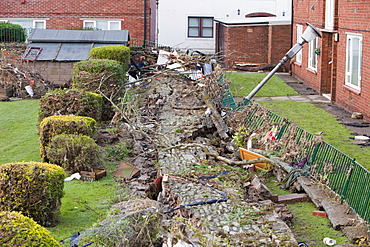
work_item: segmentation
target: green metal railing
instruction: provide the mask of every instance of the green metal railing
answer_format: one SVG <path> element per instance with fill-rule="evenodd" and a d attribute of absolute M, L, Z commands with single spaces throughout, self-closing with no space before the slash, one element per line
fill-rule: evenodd
<path fill-rule="evenodd" d="M 359 215 L 368 222 L 370 222 L 370 172 L 350 157 L 324 141 L 315 141 L 317 137 L 294 124 L 282 117 L 264 108 L 264 115 L 258 115 L 259 111 L 262 107 L 256 103 L 245 99 L 237 106 L 229 89 L 224 95 L 223 101 L 224 105 L 236 111 L 240 111 L 248 107 L 249 112 L 245 120 L 246 127 L 253 131 L 262 126 L 274 124 L 279 126 L 279 131 L 277 134 L 277 139 L 286 140 L 293 145 L 298 144 L 307 143 L 307 145 L 303 145 L 302 151 L 296 158 L 296 162 L 305 157 L 309 158 L 307 164 L 310 168 L 310 174 L 312 178 L 326 185 L 330 188 Z"/>

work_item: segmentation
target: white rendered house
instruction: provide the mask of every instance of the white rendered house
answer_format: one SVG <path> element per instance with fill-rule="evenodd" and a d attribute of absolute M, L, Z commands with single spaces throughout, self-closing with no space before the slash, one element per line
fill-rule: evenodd
<path fill-rule="evenodd" d="M 151 6 L 152 8 L 152 18 L 156 18 L 156 23 L 151 25 L 151 37 L 158 43 L 162 45 L 167 45 L 183 51 L 190 50 L 197 50 L 209 54 L 215 53 L 215 26 L 214 19 L 225 19 L 229 18 L 235 20 L 244 20 L 246 15 L 254 13 L 267 13 L 276 16 L 276 18 L 291 21 L 292 0 L 199 0 L 152 0 Z"/>

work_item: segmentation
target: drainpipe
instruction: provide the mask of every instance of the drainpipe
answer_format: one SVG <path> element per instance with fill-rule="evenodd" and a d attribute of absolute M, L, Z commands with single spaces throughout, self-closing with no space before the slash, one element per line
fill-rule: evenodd
<path fill-rule="evenodd" d="M 147 33 L 147 0 L 144 0 L 144 48 L 146 47 Z"/>

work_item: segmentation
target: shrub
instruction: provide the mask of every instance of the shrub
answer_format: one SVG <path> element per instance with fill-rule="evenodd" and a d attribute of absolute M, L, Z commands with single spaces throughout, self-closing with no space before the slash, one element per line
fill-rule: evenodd
<path fill-rule="evenodd" d="M 81 61 L 76 63 L 73 69 L 72 88 L 98 93 L 105 96 L 103 100 L 103 110 L 102 121 L 109 120 L 113 117 L 114 113 L 111 103 L 107 98 L 111 99 L 115 104 L 120 100 L 118 99 L 124 95 L 124 87 L 126 80 L 126 74 L 120 62 L 114 60 L 100 59 L 93 59 L 95 60 Z"/>
<path fill-rule="evenodd" d="M 51 91 L 44 95 L 40 100 L 39 121 L 47 117 L 55 115 L 71 115 L 84 116 L 93 118 L 97 121 L 101 121 L 102 105 L 102 96 L 98 94 L 90 92 L 80 90 L 76 89 L 56 89 L 58 90 Z"/>
<path fill-rule="evenodd" d="M 57 241 L 56 241 L 46 229 L 39 225 L 32 219 L 21 214 L 17 212 L 12 212 L 0 211 L 0 246 L 26 246 L 30 247 L 37 246 L 46 246 L 54 247 L 63 246 Z"/>
<path fill-rule="evenodd" d="M 98 93 L 100 92 L 109 97 L 116 95 L 121 91 L 124 85 L 126 76 L 124 71 L 121 65 L 118 61 L 105 59 L 97 59 L 93 60 L 81 61 L 76 63 L 73 69 L 73 74 L 72 87 L 77 89 L 81 89 L 87 91 Z"/>
<path fill-rule="evenodd" d="M 120 45 L 114 45 L 110 46 L 104 46 L 98 47 L 91 49 L 91 50 L 89 55 L 91 59 L 104 59 L 115 60 L 121 63 L 122 67 L 123 65 L 125 69 L 129 69 L 128 68 L 130 56 L 130 48 L 126 46 Z"/>
<path fill-rule="evenodd" d="M 35 221 L 44 226 L 54 226 L 57 222 L 57 218 L 60 212 L 61 199 L 63 195 L 65 172 L 60 166 L 46 163 L 34 162 L 20 162 L 16 163 L 11 163 L 0 165 L 0 186 L 1 190 L 0 205 L 0 211 L 19 211 L 24 215 L 33 218 Z"/>
<path fill-rule="evenodd" d="M 21 26 L 17 24 L 5 23 L 0 23 L 0 42 L 7 43 L 11 43 L 16 42 L 21 43 L 25 42 L 26 38 L 26 34 L 24 29 Z"/>
<path fill-rule="evenodd" d="M 81 134 L 89 136 L 94 139 L 96 138 L 96 121 L 90 117 L 76 116 L 69 116 L 61 115 L 59 116 L 51 116 L 46 118 L 42 120 L 39 127 L 40 143 L 40 154 L 43 162 L 47 162 L 48 160 L 45 149 L 49 144 L 52 138 L 57 135 L 64 134 Z"/>
<path fill-rule="evenodd" d="M 50 144 L 46 148 L 46 153 L 49 160 L 53 163 L 62 166 L 66 170 L 73 172 L 78 172 L 83 170 L 88 171 L 93 167 L 98 167 L 101 163 L 99 158 L 101 153 L 100 148 L 91 137 L 79 134 L 60 134 L 62 135 L 57 135 L 52 138 Z"/>

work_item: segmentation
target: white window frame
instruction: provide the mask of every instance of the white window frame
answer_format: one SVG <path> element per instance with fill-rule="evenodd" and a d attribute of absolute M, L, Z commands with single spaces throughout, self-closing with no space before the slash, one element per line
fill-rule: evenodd
<path fill-rule="evenodd" d="M 117 30 L 121 30 L 121 21 L 108 21 L 108 30 L 113 30 L 111 28 L 111 24 L 114 23 L 118 23 L 119 25 L 119 29 Z M 115 28 L 114 30 L 116 30 Z"/>
<path fill-rule="evenodd" d="M 302 38 L 301 37 L 303 33 L 303 25 L 297 24 L 296 27 L 296 41 L 297 43 L 301 43 Z M 296 60 L 296 62 L 301 64 L 302 62 L 302 50 L 300 50 L 296 55 L 295 62 Z"/>
<path fill-rule="evenodd" d="M 355 89 L 356 90 L 360 91 L 361 87 L 361 78 L 362 56 L 362 36 L 361 34 L 353 33 L 347 33 L 346 42 L 346 60 L 345 81 L 345 85 Z M 356 62 L 357 62 L 358 66 L 357 77 L 358 79 L 357 84 L 359 85 L 355 85 L 352 80 L 353 78 L 354 70 L 353 66 L 354 58 L 353 41 L 354 39 L 358 39 L 359 44 L 358 57 Z"/>
<path fill-rule="evenodd" d="M 96 21 L 94 20 L 83 20 L 83 28 L 96 28 Z M 86 27 L 86 23 L 93 23 L 93 27 Z"/>
<path fill-rule="evenodd" d="M 42 23 L 43 24 L 43 28 L 41 29 L 46 29 L 46 21 L 44 20 L 33 20 L 33 28 L 36 28 L 36 23 Z"/>
<path fill-rule="evenodd" d="M 333 29 L 334 25 L 334 16 L 335 4 L 335 0 L 326 0 L 325 3 L 325 29 Z"/>
<path fill-rule="evenodd" d="M 315 49 L 318 48 L 318 38 L 315 38 L 315 39 L 309 42 L 308 53 L 308 68 L 314 71 L 317 71 L 318 56 L 317 55 L 315 52 Z"/>

